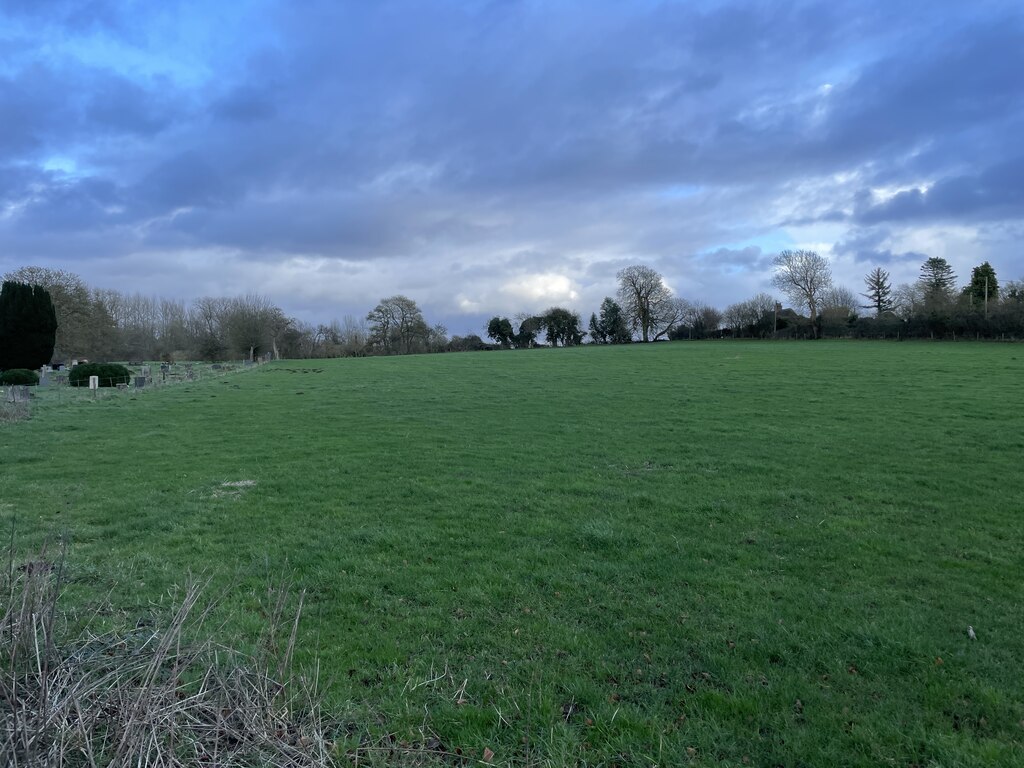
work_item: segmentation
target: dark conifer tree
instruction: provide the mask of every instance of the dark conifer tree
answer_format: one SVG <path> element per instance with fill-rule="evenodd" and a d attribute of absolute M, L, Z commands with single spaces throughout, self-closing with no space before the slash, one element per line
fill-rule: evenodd
<path fill-rule="evenodd" d="M 49 293 L 41 287 L 5 280 L 0 291 L 0 369 L 5 370 L 18 368 L 35 369 L 49 363 L 53 354 L 57 325 L 55 310 Z"/>

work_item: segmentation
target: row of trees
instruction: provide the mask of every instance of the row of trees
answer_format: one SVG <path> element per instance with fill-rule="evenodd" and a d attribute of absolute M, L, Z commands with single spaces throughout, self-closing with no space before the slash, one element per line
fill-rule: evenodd
<path fill-rule="evenodd" d="M 862 302 L 848 289 L 834 285 L 828 260 L 811 251 L 784 251 L 776 258 L 773 282 L 798 309 L 808 309 L 809 317 L 795 315 L 784 318 L 794 333 L 816 337 L 826 332 L 830 335 L 939 338 L 962 336 L 1021 338 L 1024 334 L 1024 282 L 1011 282 L 1001 290 L 994 268 L 987 261 L 973 268 L 969 282 L 959 289 L 955 272 L 944 258 L 930 257 L 922 264 L 917 282 L 893 286 L 888 272 L 877 266 L 864 277 L 865 291 L 859 296 L 867 302 Z"/>
<path fill-rule="evenodd" d="M 617 295 L 605 298 L 585 329 L 580 315 L 571 309 L 553 306 L 543 313 L 491 318 L 485 329 L 490 344 L 474 334 L 449 337 L 443 325 L 428 323 L 413 298 L 399 295 L 384 298 L 363 319 L 351 318 L 313 326 L 289 317 L 266 297 L 254 294 L 231 298 L 202 297 L 190 303 L 89 288 L 76 274 L 28 266 L 6 275 L 8 297 L 0 313 L 0 349 L 15 350 L 26 335 L 8 315 L 19 301 L 23 308 L 37 289 L 45 289 L 57 323 L 52 359 L 221 359 L 266 356 L 302 358 L 519 348 L 578 345 L 584 342 L 607 344 L 729 336 L 749 338 L 843 336 L 881 337 L 1024 336 L 1024 282 L 1001 284 L 988 261 L 974 268 L 968 283 L 960 288 L 951 266 L 940 257 L 926 259 L 916 282 L 893 286 L 888 272 L 877 266 L 864 277 L 864 290 L 858 294 L 833 282 L 829 260 L 812 251 L 786 250 L 774 258 L 773 284 L 789 302 L 788 308 L 767 292 L 719 309 L 675 296 L 659 273 L 646 265 L 632 265 L 617 273 Z"/>
<path fill-rule="evenodd" d="M 236 356 L 252 359 L 260 355 L 283 355 L 282 346 L 289 342 L 293 322 L 266 297 L 253 294 L 231 298 L 200 298 L 188 305 L 183 302 L 88 287 L 80 277 L 62 270 L 26 267 L 6 275 L 5 280 L 44 289 L 51 299 L 56 319 L 56 334 L 52 360 L 91 359 L 223 359 Z"/>

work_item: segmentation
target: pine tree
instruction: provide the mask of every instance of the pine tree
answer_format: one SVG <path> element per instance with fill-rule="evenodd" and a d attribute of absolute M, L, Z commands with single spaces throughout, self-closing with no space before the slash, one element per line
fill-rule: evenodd
<path fill-rule="evenodd" d="M 20 368 L 35 369 L 49 363 L 53 353 L 57 324 L 56 317 L 50 294 L 41 287 L 5 280 L 0 291 L 0 370 Z"/>
<path fill-rule="evenodd" d="M 877 267 L 864 278 L 867 286 L 867 291 L 861 295 L 868 299 L 870 303 L 864 306 L 875 310 L 877 317 L 881 317 L 883 313 L 893 309 L 892 292 L 889 273 L 881 268 Z"/>
<path fill-rule="evenodd" d="M 945 259 L 940 257 L 929 257 L 921 267 L 919 282 L 924 290 L 926 301 L 947 300 L 951 299 L 956 285 L 956 277 L 951 267 Z"/>

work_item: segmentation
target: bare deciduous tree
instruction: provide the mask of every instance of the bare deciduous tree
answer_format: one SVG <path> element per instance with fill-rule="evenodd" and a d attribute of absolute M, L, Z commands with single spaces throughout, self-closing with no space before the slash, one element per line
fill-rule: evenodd
<path fill-rule="evenodd" d="M 858 303 L 856 295 L 849 289 L 843 286 L 834 285 L 822 292 L 820 303 L 820 311 L 823 316 L 828 315 L 830 320 L 844 322 L 856 314 Z"/>
<path fill-rule="evenodd" d="M 808 308 L 813 334 L 817 336 L 817 324 L 818 306 L 824 292 L 832 285 L 831 270 L 827 259 L 813 251 L 803 250 L 784 250 L 772 261 L 776 270 L 771 283 L 783 292 L 795 306 Z"/>
<path fill-rule="evenodd" d="M 633 265 L 618 272 L 617 277 L 619 284 L 618 296 L 619 302 L 634 330 L 639 332 L 643 342 L 655 340 L 668 334 L 681 319 L 685 306 L 680 304 L 657 271 L 644 265 Z"/>

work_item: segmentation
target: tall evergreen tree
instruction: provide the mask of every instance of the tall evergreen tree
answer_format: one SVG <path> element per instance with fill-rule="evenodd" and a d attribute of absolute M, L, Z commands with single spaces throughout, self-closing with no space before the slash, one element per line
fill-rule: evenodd
<path fill-rule="evenodd" d="M 929 257 L 921 267 L 919 282 L 924 290 L 926 302 L 938 299 L 951 300 L 956 284 L 956 277 L 951 267 L 945 259 L 940 257 Z"/>
<path fill-rule="evenodd" d="M 595 343 L 609 343 L 614 344 L 629 343 L 632 338 L 632 334 L 621 306 L 612 297 L 606 297 L 603 301 L 600 308 L 600 315 L 592 314 L 590 320 L 590 334 Z"/>
<path fill-rule="evenodd" d="M 13 281 L 5 281 L 0 290 L 0 369 L 4 370 L 17 368 L 36 369 L 48 363 L 53 354 L 57 325 L 54 307 L 49 293 L 41 287 Z"/>
<path fill-rule="evenodd" d="M 987 261 L 972 269 L 971 281 L 964 290 L 964 294 L 969 300 L 972 307 L 987 312 L 988 306 L 994 306 L 999 294 L 999 289 L 994 268 Z"/>
<path fill-rule="evenodd" d="M 866 275 L 865 280 L 867 291 L 861 295 L 868 299 L 870 303 L 864 306 L 875 310 L 877 317 L 881 317 L 882 313 L 893 310 L 892 290 L 889 273 L 880 267 L 876 267 L 873 271 Z"/>

